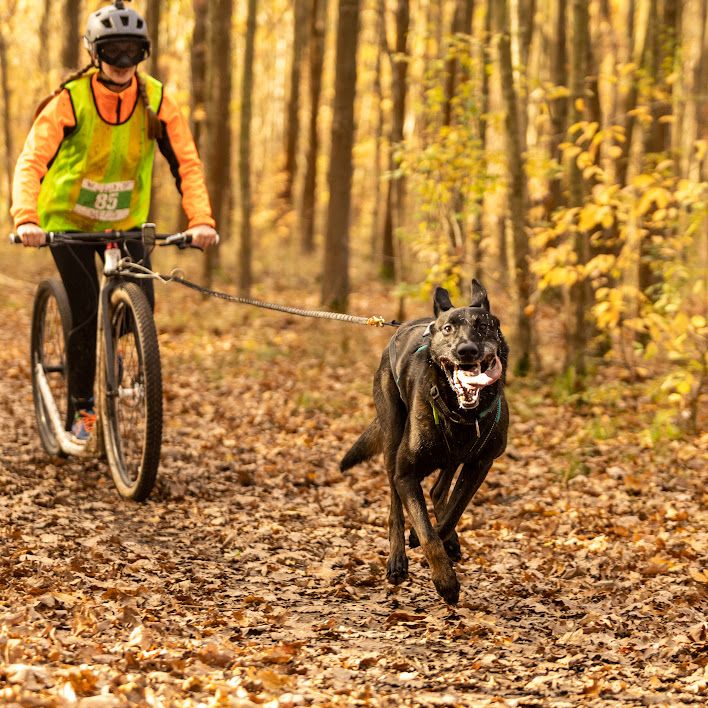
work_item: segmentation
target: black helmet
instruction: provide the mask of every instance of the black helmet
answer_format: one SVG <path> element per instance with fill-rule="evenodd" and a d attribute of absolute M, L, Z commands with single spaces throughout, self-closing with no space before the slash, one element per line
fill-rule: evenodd
<path fill-rule="evenodd" d="M 150 42 L 145 21 L 134 9 L 125 7 L 123 0 L 116 0 L 114 4 L 101 8 L 89 16 L 84 37 L 84 43 L 95 63 L 99 59 L 114 66 L 125 67 L 138 64 L 148 56 L 150 51 Z M 115 51 L 121 45 L 124 51 Z"/>

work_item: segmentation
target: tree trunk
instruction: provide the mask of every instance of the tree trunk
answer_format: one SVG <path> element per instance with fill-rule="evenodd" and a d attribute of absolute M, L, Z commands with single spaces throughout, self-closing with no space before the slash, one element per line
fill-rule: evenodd
<path fill-rule="evenodd" d="M 566 22 L 567 9 L 566 0 L 558 0 L 556 10 L 553 36 L 554 40 L 550 51 L 551 83 L 557 87 L 567 83 Z M 567 126 L 567 102 L 565 98 L 558 98 L 551 105 L 551 134 L 549 142 L 550 157 L 561 163 L 562 159 L 559 147 L 564 140 Z M 560 174 L 551 179 L 549 187 L 549 202 L 546 212 L 548 216 L 563 203 L 563 189 L 562 178 Z"/>
<path fill-rule="evenodd" d="M 393 99 L 389 153 L 389 167 L 392 174 L 397 167 L 395 153 L 403 140 L 403 131 L 405 116 L 405 105 L 407 89 L 406 80 L 408 64 L 407 41 L 410 17 L 408 0 L 397 0 L 396 17 L 396 44 L 392 68 L 392 95 Z M 381 276 L 386 280 L 393 280 L 395 276 L 395 235 L 403 220 L 404 182 L 402 177 L 390 177 L 385 208 Z"/>
<path fill-rule="evenodd" d="M 322 280 L 322 303 L 334 311 L 345 311 L 349 292 L 348 266 L 349 256 L 349 226 L 352 173 L 352 152 L 354 133 L 354 104 L 356 89 L 356 58 L 359 26 L 360 0 L 339 0 L 339 10 L 336 47 L 335 90 L 331 139 L 331 154 L 329 172 L 329 199 L 326 235 L 324 268 Z"/>
<path fill-rule="evenodd" d="M 207 70 L 208 81 L 206 155 L 207 183 L 212 204 L 213 214 L 223 241 L 228 240 L 230 228 L 229 189 L 231 173 L 231 51 L 230 32 L 223 30 L 231 27 L 232 9 L 232 0 L 209 0 Z M 204 279 L 208 285 L 212 282 L 213 272 L 219 261 L 218 249 L 208 249 L 204 259 Z"/>
<path fill-rule="evenodd" d="M 46 82 L 51 66 L 51 51 L 50 30 L 49 32 L 50 25 L 52 4 L 52 0 L 43 0 L 43 9 L 39 27 L 39 36 L 46 38 L 40 45 L 38 53 L 38 66 L 42 75 L 44 76 Z"/>
<path fill-rule="evenodd" d="M 519 112 L 516 89 L 514 84 L 509 33 L 503 28 L 508 28 L 508 0 L 495 3 L 496 11 L 500 14 L 497 26 L 501 28 L 498 40 L 498 48 L 505 118 L 506 160 L 509 182 L 507 189 L 507 194 L 513 246 L 514 288 L 516 313 L 515 344 L 514 350 L 517 354 L 516 373 L 523 376 L 529 372 L 532 356 L 532 325 L 528 310 L 531 291 L 531 277 L 529 267 L 529 245 L 525 225 L 525 217 L 528 198 L 523 163 L 525 145 L 520 130 Z"/>
<path fill-rule="evenodd" d="M 327 0 L 312 0 L 310 20 L 309 67 L 309 93 L 310 102 L 306 164 L 300 213 L 300 235 L 302 252 L 308 254 L 314 251 L 315 218 L 318 150 L 319 152 L 318 122 L 324 58 Z"/>
<path fill-rule="evenodd" d="M 6 179 L 7 189 L 6 193 L 7 199 L 7 210 L 9 210 L 12 201 L 11 196 L 14 165 L 14 151 L 11 128 L 12 122 L 11 118 L 12 114 L 10 106 L 10 93 L 8 77 L 8 64 L 7 47 L 4 27 L 0 27 L 0 92 L 2 96 L 2 117 L 4 146 L 5 150 L 4 159 L 4 170 Z"/>
<path fill-rule="evenodd" d="M 581 107 L 584 97 L 587 54 L 588 16 L 586 0 L 572 0 L 572 24 L 570 72 L 569 122 L 573 124 L 582 119 Z M 584 279 L 579 279 L 570 288 L 570 306 L 566 363 L 566 368 L 572 367 L 581 380 L 586 372 L 585 358 L 586 340 L 587 285 Z M 571 207 L 579 207 L 583 205 L 584 193 L 582 175 L 574 156 L 567 161 L 568 181 Z M 574 248 L 578 265 L 582 265 L 588 261 L 588 243 L 587 234 L 576 229 L 574 240 Z"/>
<path fill-rule="evenodd" d="M 63 42 L 61 55 L 62 65 L 65 69 L 78 69 L 80 44 L 80 30 L 79 25 L 81 4 L 81 0 L 65 0 L 65 13 L 64 11 L 65 23 L 63 29 Z"/>
<path fill-rule="evenodd" d="M 160 43 L 159 45 L 160 33 L 159 29 L 161 12 L 161 4 L 162 0 L 148 0 L 146 8 L 146 13 L 145 18 L 151 42 L 151 47 L 148 68 L 148 73 L 156 78 L 160 78 L 159 62 L 160 54 Z M 200 0 L 194 0 L 196 4 Z"/>
<path fill-rule="evenodd" d="M 458 81 L 459 63 L 454 45 L 450 49 L 453 53 L 446 59 L 445 93 L 445 99 L 443 121 L 443 125 L 451 125 L 452 121 L 453 100 L 455 96 Z M 451 33 L 453 37 L 453 42 L 457 42 L 457 36 L 461 34 L 470 34 L 473 14 L 473 0 L 457 0 L 455 7 L 451 28 Z"/>
<path fill-rule="evenodd" d="M 445 88 L 445 100 L 443 112 L 443 125 L 448 126 L 459 120 L 459 112 L 455 113 L 455 99 L 458 89 L 458 85 L 468 77 L 462 75 L 458 54 L 460 50 L 460 34 L 470 35 L 472 30 L 473 6 L 473 0 L 457 0 L 451 26 L 451 32 L 452 38 L 446 63 Z M 465 202 L 464 196 L 458 188 L 454 186 L 452 198 L 452 212 L 448 218 L 448 232 L 450 243 L 450 247 L 453 253 L 452 263 L 455 270 L 462 277 L 462 268 L 465 258 L 467 235 L 466 223 L 464 218 Z M 462 291 L 462 283 L 458 282 L 457 287 Z"/>
<path fill-rule="evenodd" d="M 381 191 L 382 170 L 381 166 L 382 148 L 384 137 L 384 124 L 385 120 L 383 104 L 384 98 L 382 80 L 383 56 L 386 51 L 385 30 L 385 23 L 383 15 L 378 12 L 377 32 L 378 36 L 374 82 L 374 92 L 376 104 L 376 126 L 374 156 L 374 172 L 373 176 L 374 188 L 374 202 L 372 212 L 372 221 L 370 247 L 371 261 L 376 263 L 380 247 L 381 225 Z"/>
<path fill-rule="evenodd" d="M 199 151 L 203 151 L 204 135 L 206 124 L 208 95 L 206 82 L 208 53 L 207 49 L 208 19 L 208 0 L 193 0 L 194 24 L 190 53 L 191 67 L 191 127 L 195 143 Z"/>
<path fill-rule="evenodd" d="M 292 59 L 290 73 L 290 86 L 286 112 L 286 126 L 285 163 L 284 167 L 285 175 L 285 183 L 280 196 L 286 203 L 288 207 L 292 206 L 293 196 L 293 187 L 296 175 L 298 142 L 300 130 L 300 92 L 302 55 L 307 33 L 309 8 L 307 3 L 311 0 L 294 0 L 294 4 Z"/>
<path fill-rule="evenodd" d="M 241 92 L 241 119 L 239 149 L 239 166 L 241 201 L 240 249 L 239 262 L 239 291 L 242 296 L 249 296 L 252 284 L 252 276 L 251 197 L 250 172 L 251 152 L 250 135 L 252 108 L 253 71 L 256 25 L 257 0 L 249 0 L 245 51 Z"/>

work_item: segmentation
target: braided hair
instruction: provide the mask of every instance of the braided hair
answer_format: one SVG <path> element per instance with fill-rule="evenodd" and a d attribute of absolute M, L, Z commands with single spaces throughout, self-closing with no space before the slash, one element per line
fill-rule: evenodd
<path fill-rule="evenodd" d="M 163 134 L 163 127 L 162 123 L 150 105 L 145 80 L 136 70 L 136 76 L 138 91 L 146 109 L 148 126 L 147 124 L 148 139 L 153 140 L 161 138 Z"/>
<path fill-rule="evenodd" d="M 148 139 L 153 140 L 161 138 L 163 134 L 163 127 L 162 123 L 150 105 L 146 84 L 144 79 L 137 71 L 135 73 L 139 95 L 145 106 L 147 114 L 147 127 Z M 87 72 L 95 66 L 93 61 L 67 77 L 52 94 L 43 99 L 37 107 L 33 119 L 34 121 L 41 112 L 54 97 L 61 93 L 68 83 L 81 77 Z"/>

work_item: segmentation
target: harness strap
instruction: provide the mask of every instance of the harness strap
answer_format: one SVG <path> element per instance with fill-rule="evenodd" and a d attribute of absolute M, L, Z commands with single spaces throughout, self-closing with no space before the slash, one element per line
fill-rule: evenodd
<path fill-rule="evenodd" d="M 399 380 L 400 376 L 397 370 L 398 355 L 396 346 L 398 335 L 401 330 L 397 330 L 396 334 L 391 339 L 388 346 L 389 358 L 391 368 L 395 382 L 398 388 L 401 399 L 405 401 L 400 385 Z M 427 349 L 429 345 L 426 343 L 418 347 L 418 348 L 415 352 L 416 354 Z M 416 328 L 423 327 L 429 327 L 429 323 L 422 323 L 411 326 Z M 425 332 L 422 336 L 426 336 Z"/>
<path fill-rule="evenodd" d="M 441 414 L 455 423 L 469 426 L 477 424 L 479 420 L 487 416 L 496 406 L 497 410 L 496 423 L 499 419 L 501 414 L 501 393 L 497 395 L 493 402 L 484 410 L 478 415 L 471 418 L 466 418 L 455 412 L 450 410 L 442 398 L 436 385 L 432 385 L 430 392 L 431 400 L 430 402 L 433 409 L 439 408 Z"/>

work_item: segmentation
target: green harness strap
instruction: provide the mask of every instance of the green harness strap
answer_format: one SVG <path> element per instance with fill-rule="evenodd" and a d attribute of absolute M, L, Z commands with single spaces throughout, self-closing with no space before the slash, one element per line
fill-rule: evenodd
<path fill-rule="evenodd" d="M 499 422 L 501 415 L 502 403 L 501 398 L 501 394 L 499 394 L 489 407 L 480 413 L 479 419 L 486 417 L 491 412 L 496 404 L 497 411 L 494 423 L 495 425 Z M 430 402 L 436 426 L 440 424 L 440 414 L 432 400 Z"/>

